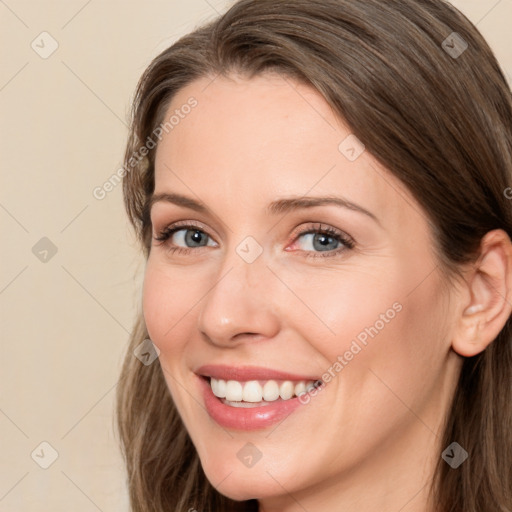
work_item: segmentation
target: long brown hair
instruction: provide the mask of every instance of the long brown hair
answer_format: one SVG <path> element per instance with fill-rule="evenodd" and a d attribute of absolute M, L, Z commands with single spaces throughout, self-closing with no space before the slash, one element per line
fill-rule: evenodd
<path fill-rule="evenodd" d="M 461 263 L 475 262 L 481 238 L 491 229 L 503 229 L 512 237 L 512 206 L 504 191 L 512 186 L 512 102 L 510 89 L 488 44 L 467 18 L 444 0 L 240 0 L 218 19 L 185 36 L 155 58 L 141 77 L 134 100 L 130 137 L 126 149 L 123 188 L 126 209 L 146 259 L 151 247 L 151 224 L 147 202 L 154 189 L 154 149 L 150 143 L 175 93 L 195 79 L 237 73 L 250 77 L 272 70 L 316 88 L 372 155 L 406 185 L 423 209 L 430 223 L 441 270 L 454 277 Z M 236 511 L 257 509 L 257 501 L 235 502 L 220 495 L 206 479 L 197 454 L 169 394 L 158 360 L 146 367 L 132 353 L 148 335 L 141 312 L 136 321 L 117 390 L 117 423 L 126 464 L 131 505 L 134 512 Z M 465 359 L 442 436 L 442 448 L 456 441 L 470 454 L 467 461 L 454 470 L 440 458 L 430 492 L 436 510 L 444 512 L 512 511 L 512 321 L 510 317 L 498 337 L 481 354 Z"/>

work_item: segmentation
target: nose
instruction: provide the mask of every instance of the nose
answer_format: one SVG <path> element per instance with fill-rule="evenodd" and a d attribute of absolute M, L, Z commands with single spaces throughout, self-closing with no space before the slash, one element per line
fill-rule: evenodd
<path fill-rule="evenodd" d="M 204 298 L 200 303 L 200 311 L 198 319 L 198 327 L 201 332 L 208 342 L 218 346 L 233 347 L 243 342 L 260 340 L 274 337 L 280 329 L 279 308 L 272 298 L 277 296 L 273 291 L 276 279 L 272 272 L 267 268 L 263 254 L 250 264 L 246 262 L 232 249 L 208 286 L 209 290 Z"/>

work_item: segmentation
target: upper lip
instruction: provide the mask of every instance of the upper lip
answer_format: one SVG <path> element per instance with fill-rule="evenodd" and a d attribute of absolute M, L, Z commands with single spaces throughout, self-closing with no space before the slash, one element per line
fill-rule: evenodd
<path fill-rule="evenodd" d="M 292 374 L 288 372 L 261 367 L 251 366 L 233 366 L 208 364 L 198 368 L 195 373 L 204 377 L 211 377 L 216 379 L 241 381 L 258 380 L 279 380 L 302 381 L 316 381 L 319 377 L 313 376 Z"/>

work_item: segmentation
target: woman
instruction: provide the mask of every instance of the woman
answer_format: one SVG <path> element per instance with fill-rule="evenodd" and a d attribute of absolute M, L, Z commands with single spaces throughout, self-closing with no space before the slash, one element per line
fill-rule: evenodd
<path fill-rule="evenodd" d="M 512 209 L 506 193 L 512 184 L 512 106 L 510 90 L 491 51 L 475 27 L 459 11 L 440 0 L 241 0 L 219 19 L 179 40 L 150 63 L 138 86 L 125 162 L 125 204 L 147 260 L 141 314 L 134 330 L 118 388 L 118 424 L 127 466 L 133 511 L 423 511 L 512 511 L 512 332 Z"/>

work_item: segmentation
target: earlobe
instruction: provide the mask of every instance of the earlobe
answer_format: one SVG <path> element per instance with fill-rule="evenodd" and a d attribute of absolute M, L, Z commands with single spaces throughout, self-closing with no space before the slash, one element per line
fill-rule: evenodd
<path fill-rule="evenodd" d="M 463 357 L 471 357 L 485 350 L 499 334 L 512 312 L 512 244 L 507 234 L 502 230 L 494 230 L 489 232 L 483 237 L 480 247 L 480 256 L 466 278 L 467 294 L 470 298 L 469 304 L 464 304 L 452 340 L 452 349 Z"/>
<path fill-rule="evenodd" d="M 495 339 L 488 336 L 483 337 L 482 324 L 478 318 L 474 318 L 478 315 L 476 313 L 469 315 L 465 315 L 465 318 L 460 321 L 457 331 L 452 340 L 452 347 L 455 352 L 464 357 L 472 357 L 485 350 L 490 343 Z"/>

